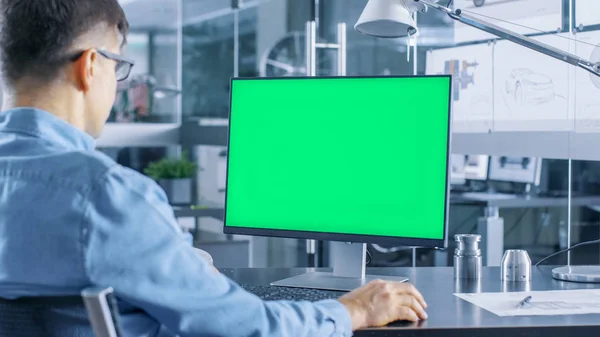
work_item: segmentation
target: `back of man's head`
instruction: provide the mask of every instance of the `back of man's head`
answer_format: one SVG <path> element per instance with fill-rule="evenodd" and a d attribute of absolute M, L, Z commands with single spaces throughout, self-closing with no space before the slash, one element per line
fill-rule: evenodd
<path fill-rule="evenodd" d="M 133 63 L 124 62 L 119 54 L 129 28 L 124 12 L 117 0 L 0 0 L 0 55 L 2 66 L 1 72 L 8 92 L 12 98 L 8 107 L 33 107 L 50 112 L 58 116 L 94 136 L 99 135 L 109 114 L 115 97 L 116 81 L 126 79 Z"/>
<path fill-rule="evenodd" d="M 124 38 L 128 27 L 124 13 L 117 0 L 1 0 L 1 17 L 0 52 L 2 64 L 2 72 L 9 85 L 13 85 L 24 77 L 46 82 L 53 80 L 59 73 L 61 68 L 68 60 L 70 50 L 77 38 L 101 24 L 105 24 L 109 27 L 115 27 Z"/>

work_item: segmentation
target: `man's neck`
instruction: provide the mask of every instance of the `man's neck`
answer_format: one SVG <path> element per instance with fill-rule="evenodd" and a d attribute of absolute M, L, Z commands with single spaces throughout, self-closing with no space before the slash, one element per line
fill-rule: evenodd
<path fill-rule="evenodd" d="M 83 107 L 76 103 L 76 100 L 72 99 L 62 99 L 59 97 L 64 96 L 51 91 L 43 95 L 38 95 L 33 93 L 17 94 L 9 98 L 5 108 L 21 108 L 25 107 L 29 108 L 33 108 L 45 111 L 52 114 L 79 129 L 85 132 L 85 118 L 83 112 Z"/>

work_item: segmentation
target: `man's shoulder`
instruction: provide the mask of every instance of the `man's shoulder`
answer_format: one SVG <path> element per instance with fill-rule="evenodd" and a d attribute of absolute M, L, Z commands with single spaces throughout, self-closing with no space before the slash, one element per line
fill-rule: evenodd
<path fill-rule="evenodd" d="M 98 151 L 73 151 L 57 154 L 52 160 L 52 162 L 57 163 L 57 174 L 65 175 L 66 174 L 70 174 L 72 178 L 90 185 L 99 180 L 109 172 L 120 166 L 110 157 Z"/>
<path fill-rule="evenodd" d="M 134 170 L 118 164 L 114 164 L 107 168 L 104 174 L 94 182 L 94 187 L 89 199 L 92 211 L 105 217 L 114 217 L 133 216 L 140 218 L 153 212 L 162 215 L 165 219 L 172 220 L 173 212 L 166 195 L 162 188 L 153 180 L 146 176 Z"/>
<path fill-rule="evenodd" d="M 119 184 L 133 192 L 136 192 L 142 194 L 148 193 L 159 189 L 158 184 L 154 180 L 130 168 L 117 164 L 110 167 L 104 176 L 105 182 Z"/>
<path fill-rule="evenodd" d="M 74 151 L 72 152 L 66 152 L 64 155 L 86 164 L 93 168 L 95 168 L 99 171 L 106 171 L 118 165 L 111 157 L 99 151 Z"/>
<path fill-rule="evenodd" d="M 146 176 L 136 171 L 121 165 L 114 161 L 110 156 L 98 151 L 74 151 L 58 154 L 50 160 L 45 161 L 51 166 L 46 166 L 47 174 L 63 179 L 67 178 L 74 183 L 87 190 L 92 189 L 104 189 L 106 184 L 111 184 L 116 187 L 147 191 L 156 188 L 157 184 L 152 180 Z"/>
<path fill-rule="evenodd" d="M 130 168 L 117 164 L 108 157 L 100 153 L 95 156 L 94 160 L 98 160 L 98 165 L 103 165 L 104 172 L 100 178 L 96 180 L 97 188 L 108 190 L 122 190 L 129 194 L 133 193 L 148 199 L 165 202 L 166 198 L 162 189 L 155 181 L 145 175 L 138 172 Z M 111 162 L 104 162 L 108 159 Z"/>
<path fill-rule="evenodd" d="M 96 182 L 113 183 L 121 184 L 136 190 L 141 189 L 152 189 L 158 186 L 155 181 L 144 175 L 130 168 L 121 165 L 117 163 L 109 156 L 101 152 L 83 152 L 79 154 L 81 161 L 85 161 L 94 172 Z"/>

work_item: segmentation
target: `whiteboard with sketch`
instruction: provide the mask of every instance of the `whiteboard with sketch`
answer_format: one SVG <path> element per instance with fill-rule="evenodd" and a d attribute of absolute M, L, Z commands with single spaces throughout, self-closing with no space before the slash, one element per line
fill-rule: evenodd
<path fill-rule="evenodd" d="M 574 95 L 575 107 L 575 131 L 580 133 L 593 132 L 600 132 L 600 77 L 593 75 L 582 69 L 575 68 L 575 91 Z M 575 54 L 587 60 L 595 59 L 600 60 L 600 31 L 593 31 L 589 32 L 579 33 L 576 36 L 578 42 L 575 48 Z"/>
<path fill-rule="evenodd" d="M 493 67 L 492 63 L 493 57 L 493 46 L 486 44 L 434 50 L 427 53 L 426 68 L 426 73 L 430 75 L 447 74 L 453 76 L 453 98 L 453 132 L 487 132 L 492 129 L 493 107 L 493 89 L 492 82 Z"/>
<path fill-rule="evenodd" d="M 494 48 L 494 131 L 571 131 L 573 127 L 572 122 L 573 111 L 569 102 L 571 66 L 565 63 L 508 41 L 498 41 Z M 538 37 L 534 39 L 565 51 L 570 49 L 570 40 L 563 38 L 568 36 L 562 34 L 558 36 L 548 35 Z"/>
<path fill-rule="evenodd" d="M 587 26 L 600 24 L 600 16 L 597 14 L 600 13 L 600 1 L 596 0 L 578 0 L 575 2 L 575 6 L 576 27 L 583 26 L 583 27 Z"/>
<path fill-rule="evenodd" d="M 562 28 L 562 0 L 456 0 L 454 3 L 454 9 L 460 9 L 481 19 L 522 34 L 530 34 L 542 32 L 556 32 Z M 455 43 L 460 43 L 473 41 L 477 41 L 496 38 L 494 36 L 476 29 L 457 22 L 455 25 Z M 525 28 L 529 27 L 534 29 Z"/>

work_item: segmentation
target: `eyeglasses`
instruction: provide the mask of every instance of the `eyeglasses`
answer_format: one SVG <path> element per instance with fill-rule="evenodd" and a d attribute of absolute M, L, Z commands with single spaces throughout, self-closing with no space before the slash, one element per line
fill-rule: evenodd
<path fill-rule="evenodd" d="M 118 82 L 126 80 L 129 76 L 132 69 L 135 63 L 133 61 L 123 57 L 123 56 L 116 54 L 103 50 L 97 50 L 98 53 L 106 58 L 116 61 L 116 78 Z"/>
<path fill-rule="evenodd" d="M 97 53 L 108 59 L 112 60 L 116 62 L 115 71 L 116 76 L 116 80 L 120 82 L 126 80 L 129 76 L 134 65 L 135 65 L 135 62 L 120 55 L 109 52 L 105 50 L 97 49 Z M 82 56 L 84 52 L 77 53 L 72 59 L 73 62 L 77 60 Z"/>

